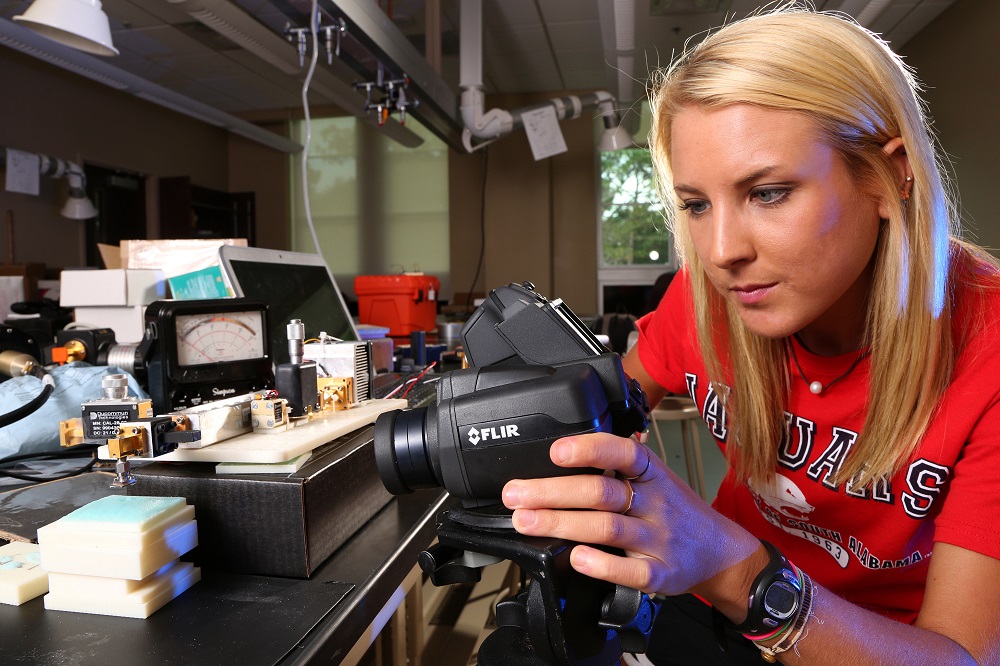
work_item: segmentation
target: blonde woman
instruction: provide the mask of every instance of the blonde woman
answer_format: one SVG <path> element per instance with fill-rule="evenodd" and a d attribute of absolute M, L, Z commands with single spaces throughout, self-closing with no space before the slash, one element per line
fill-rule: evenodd
<path fill-rule="evenodd" d="M 651 648 L 655 663 L 723 664 L 780 660 L 788 664 L 1000 664 L 1000 424 L 1000 279 L 993 261 L 956 238 L 956 216 L 911 73 L 883 42 L 847 19 L 796 6 L 751 17 L 719 29 L 664 72 L 656 84 L 651 150 L 685 266 L 656 311 L 640 321 L 640 340 L 624 363 L 655 403 L 668 392 L 690 394 L 732 465 L 712 507 L 706 505 L 640 443 L 603 434 L 563 439 L 552 445 L 551 458 L 560 466 L 613 469 L 613 475 L 511 481 L 503 492 L 519 532 L 617 547 L 626 557 L 585 545 L 574 548 L 571 564 L 585 574 L 666 596 Z"/>

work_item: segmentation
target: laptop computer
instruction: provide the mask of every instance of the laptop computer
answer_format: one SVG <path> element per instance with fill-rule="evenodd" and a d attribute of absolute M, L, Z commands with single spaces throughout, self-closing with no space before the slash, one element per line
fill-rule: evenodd
<path fill-rule="evenodd" d="M 235 296 L 249 298 L 263 302 L 269 307 L 269 323 L 272 353 L 276 364 L 289 362 L 286 327 L 291 319 L 301 319 L 306 329 L 306 339 L 315 338 L 322 332 L 342 340 L 357 341 L 360 337 L 341 293 L 325 260 L 318 254 L 225 245 L 219 251 L 221 271 Z"/>

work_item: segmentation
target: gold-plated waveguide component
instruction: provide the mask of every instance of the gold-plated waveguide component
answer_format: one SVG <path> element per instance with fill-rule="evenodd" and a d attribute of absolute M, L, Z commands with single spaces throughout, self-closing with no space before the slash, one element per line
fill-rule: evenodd
<path fill-rule="evenodd" d="M 108 449 L 110 457 L 120 459 L 130 456 L 142 455 L 149 449 L 148 432 L 140 426 L 126 424 L 119 427 L 118 437 L 108 439 Z"/>
<path fill-rule="evenodd" d="M 66 362 L 68 363 L 86 360 L 86 346 L 79 340 L 74 339 L 67 342 L 64 346 L 67 356 Z"/>
<path fill-rule="evenodd" d="M 251 403 L 251 410 L 252 426 L 255 430 L 266 430 L 280 428 L 288 423 L 288 411 L 286 405 L 287 401 L 277 397 L 268 397 L 262 394 L 255 394 Z"/>
<path fill-rule="evenodd" d="M 353 379 L 349 377 L 333 377 L 325 378 L 321 377 L 317 379 L 320 397 L 321 411 L 334 411 L 347 409 L 351 407 L 351 402 Z"/>
<path fill-rule="evenodd" d="M 76 446 L 84 443 L 84 431 L 81 417 L 70 418 L 59 422 L 59 431 L 60 447 L 67 448 Z"/>

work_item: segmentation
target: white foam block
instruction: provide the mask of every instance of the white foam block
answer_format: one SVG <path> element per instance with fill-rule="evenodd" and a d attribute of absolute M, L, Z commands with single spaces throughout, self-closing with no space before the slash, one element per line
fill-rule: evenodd
<path fill-rule="evenodd" d="M 149 497 L 112 495 L 91 502 L 41 529 L 48 529 L 54 526 L 61 531 L 91 532 L 93 531 L 139 533 L 155 529 L 165 524 L 178 513 L 182 512 L 187 503 L 183 497 Z"/>
<path fill-rule="evenodd" d="M 65 581 L 61 586 L 60 592 L 51 592 L 44 597 L 44 605 L 47 610 L 58 610 L 123 617 L 146 618 L 161 607 L 200 580 L 200 569 L 186 562 L 177 562 L 168 568 L 152 576 L 139 587 L 123 595 L 100 596 L 89 593 L 87 585 L 74 589 L 71 581 Z"/>
<path fill-rule="evenodd" d="M 21 542 L 12 542 L 0 547 L 0 604 L 19 605 L 48 591 L 48 574 L 40 565 L 39 545 Z"/>
<path fill-rule="evenodd" d="M 116 525 L 91 521 L 77 523 L 57 521 L 38 529 L 38 542 L 46 547 L 51 545 L 108 549 L 140 550 L 161 541 L 168 531 L 179 525 L 193 521 L 195 513 L 194 506 L 183 504 L 183 498 L 178 511 L 172 511 L 162 520 L 157 520 L 154 527 L 140 532 L 124 531 L 113 529 Z M 92 525 L 92 529 L 84 530 L 79 527 L 88 523 Z"/>
<path fill-rule="evenodd" d="M 259 473 L 270 474 L 290 474 L 300 469 L 312 456 L 312 452 L 307 452 L 289 461 L 282 463 L 220 463 L 216 465 L 216 474 L 255 474 Z"/>
<path fill-rule="evenodd" d="M 41 542 L 41 527 L 39 533 L 42 566 L 49 572 L 64 573 L 140 580 L 163 567 L 167 563 L 197 546 L 197 521 L 192 520 L 168 529 L 162 539 L 139 549 L 104 548 L 92 545 L 80 546 L 55 545 Z"/>

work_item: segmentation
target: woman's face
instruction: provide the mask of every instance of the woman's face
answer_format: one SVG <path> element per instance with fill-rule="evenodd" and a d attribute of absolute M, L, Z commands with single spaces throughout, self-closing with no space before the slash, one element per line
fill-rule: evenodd
<path fill-rule="evenodd" d="M 838 354 L 858 349 L 863 333 L 867 295 L 871 280 L 871 263 L 879 227 L 879 202 L 859 185 L 833 147 L 821 139 L 816 123 L 805 114 L 741 104 L 712 109 L 685 107 L 672 121 L 670 155 L 675 193 L 690 230 L 693 246 L 712 284 L 733 305 L 750 331 L 772 339 L 798 334 L 804 344 L 818 354 Z"/>

